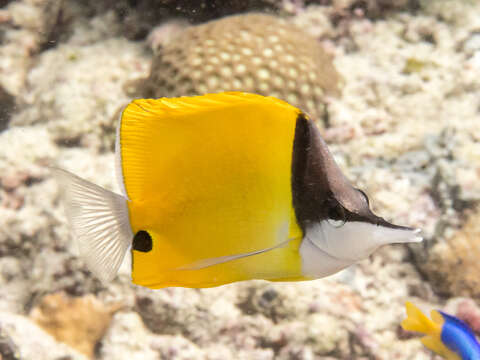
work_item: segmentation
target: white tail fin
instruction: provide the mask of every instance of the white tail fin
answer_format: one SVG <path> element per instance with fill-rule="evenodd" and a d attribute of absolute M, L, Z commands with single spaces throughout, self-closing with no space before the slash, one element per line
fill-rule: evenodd
<path fill-rule="evenodd" d="M 103 282 L 108 282 L 114 278 L 131 243 L 133 236 L 129 221 L 127 202 L 125 198 L 79 177 L 67 171 L 57 168 L 51 168 L 60 183 L 64 195 L 66 214 L 79 248 L 81 255 L 84 259 L 90 271 Z"/>

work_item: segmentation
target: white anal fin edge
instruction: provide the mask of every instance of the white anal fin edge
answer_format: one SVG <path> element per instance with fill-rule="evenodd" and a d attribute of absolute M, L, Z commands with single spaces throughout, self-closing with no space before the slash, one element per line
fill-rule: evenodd
<path fill-rule="evenodd" d="M 79 177 L 65 170 L 58 168 L 50 168 L 60 184 L 67 218 L 72 230 L 81 255 L 90 271 L 104 283 L 111 281 L 115 276 L 131 243 L 133 236 L 129 220 L 127 202 L 125 198 Z"/>

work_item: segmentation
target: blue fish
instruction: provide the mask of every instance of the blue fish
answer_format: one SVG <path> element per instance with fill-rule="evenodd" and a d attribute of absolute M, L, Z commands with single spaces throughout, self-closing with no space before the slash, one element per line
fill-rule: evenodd
<path fill-rule="evenodd" d="M 406 303 L 407 318 L 402 321 L 401 325 L 404 330 L 420 332 L 426 335 L 421 338 L 421 342 L 429 349 L 449 360 L 480 360 L 480 345 L 473 332 L 464 321 L 440 311 L 434 310 L 431 311 L 431 320 L 420 311 L 416 306 L 409 302 Z"/>

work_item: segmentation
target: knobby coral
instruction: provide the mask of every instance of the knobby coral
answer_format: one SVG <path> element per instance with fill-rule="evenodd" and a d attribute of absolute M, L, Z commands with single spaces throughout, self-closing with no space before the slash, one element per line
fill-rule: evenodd
<path fill-rule="evenodd" d="M 142 96 L 152 97 L 192 95 L 233 90 L 251 92 L 278 97 L 302 109 L 318 120 L 324 115 L 325 94 L 339 94 L 340 78 L 332 62 L 332 58 L 316 40 L 294 25 L 277 17 L 261 14 L 249 14 L 228 17 L 196 26 L 189 27 L 160 46 L 152 64 L 150 75 L 143 85 Z"/>

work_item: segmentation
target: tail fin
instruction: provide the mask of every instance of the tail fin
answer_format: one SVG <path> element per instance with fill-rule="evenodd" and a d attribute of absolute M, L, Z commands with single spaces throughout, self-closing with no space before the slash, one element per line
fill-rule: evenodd
<path fill-rule="evenodd" d="M 420 332 L 426 335 L 421 338 L 423 345 L 433 351 L 447 359 L 452 360 L 461 360 L 459 356 L 449 349 L 441 340 L 441 334 L 444 321 L 443 317 L 438 311 L 432 310 L 431 313 L 432 320 L 422 313 L 420 309 L 410 302 L 406 302 L 407 318 L 402 321 L 401 325 L 404 330 Z"/>
<path fill-rule="evenodd" d="M 430 319 L 422 313 L 420 309 L 410 302 L 406 302 L 407 318 L 402 321 L 401 325 L 404 330 L 410 331 L 414 331 L 422 333 L 426 335 L 436 335 L 440 334 L 442 323 L 438 324 Z"/>
<path fill-rule="evenodd" d="M 127 200 L 123 197 L 83 179 L 67 171 L 57 168 L 52 168 L 52 171 L 59 182 L 62 188 L 67 219 L 70 224 L 81 255 L 84 259 L 90 271 L 103 282 L 107 282 L 113 279 L 116 274 L 131 243 L 133 236 L 129 221 Z"/>

